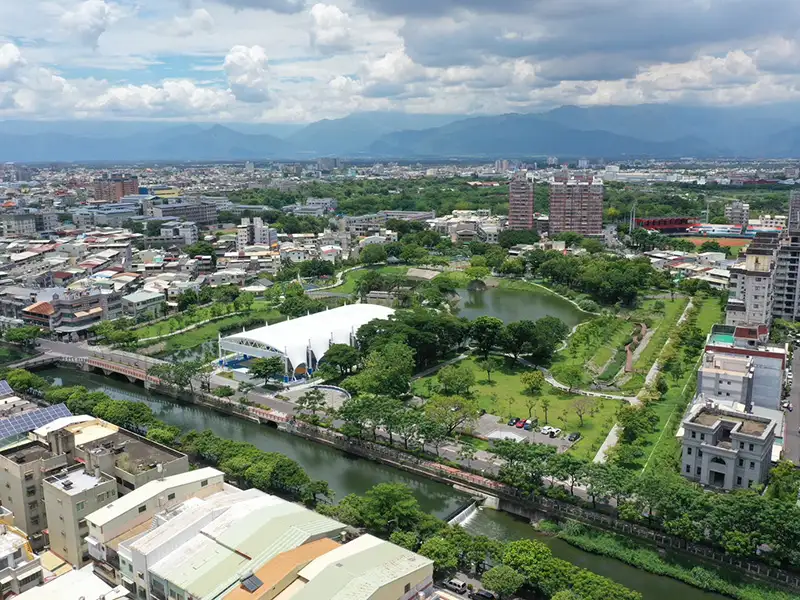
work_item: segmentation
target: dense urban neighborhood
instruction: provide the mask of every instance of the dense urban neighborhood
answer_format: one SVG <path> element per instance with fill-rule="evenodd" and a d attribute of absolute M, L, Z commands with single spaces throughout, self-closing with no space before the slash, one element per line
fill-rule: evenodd
<path fill-rule="evenodd" d="M 545 598 L 579 600 L 662 598 L 784 600 L 800 597 L 800 393 L 793 385 L 794 349 L 800 342 L 800 169 L 796 161 L 612 161 L 547 157 L 540 161 L 497 160 L 490 163 L 359 163 L 330 157 L 306 162 L 94 166 L 0 165 L 0 466 L 0 581 L 3 593 L 23 598 L 190 599 L 278 599 Z"/>

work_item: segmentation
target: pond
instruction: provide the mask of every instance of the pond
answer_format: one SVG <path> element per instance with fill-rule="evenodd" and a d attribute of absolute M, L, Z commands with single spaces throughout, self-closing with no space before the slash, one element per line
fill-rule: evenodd
<path fill-rule="evenodd" d="M 497 287 L 480 290 L 456 289 L 460 299 L 457 306 L 457 314 L 472 320 L 482 316 L 490 316 L 498 318 L 507 323 L 523 320 L 537 320 L 546 316 L 552 316 L 560 319 L 571 328 L 586 319 L 587 315 L 570 302 L 554 294 L 542 289 L 520 290 Z"/>

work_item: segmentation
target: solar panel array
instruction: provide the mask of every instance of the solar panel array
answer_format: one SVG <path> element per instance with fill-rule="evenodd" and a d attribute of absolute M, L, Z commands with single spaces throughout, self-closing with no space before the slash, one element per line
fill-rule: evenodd
<path fill-rule="evenodd" d="M 255 575 L 251 575 L 242 580 L 242 584 L 248 592 L 252 593 L 259 589 L 264 583 Z"/>
<path fill-rule="evenodd" d="M 4 397 L 9 395 L 13 395 L 14 393 L 12 389 L 6 380 L 0 380 L 0 397 Z"/>
<path fill-rule="evenodd" d="M 6 419 L 0 420 L 0 439 L 8 438 L 22 433 L 26 433 L 50 423 L 59 418 L 72 416 L 72 414 L 65 404 L 58 404 L 49 407 L 20 414 Z"/>

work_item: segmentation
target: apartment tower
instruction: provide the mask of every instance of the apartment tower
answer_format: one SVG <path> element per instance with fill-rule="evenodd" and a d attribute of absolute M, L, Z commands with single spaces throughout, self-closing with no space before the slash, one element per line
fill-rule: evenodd
<path fill-rule="evenodd" d="M 602 178 L 571 178 L 566 180 L 554 179 L 550 181 L 550 207 L 549 224 L 551 236 L 566 232 L 572 232 L 587 236 L 598 236 L 602 234 L 603 203 L 604 189 Z"/>
<path fill-rule="evenodd" d="M 94 196 L 95 200 L 104 202 L 113 203 L 119 202 L 122 197 L 130 195 L 137 195 L 139 192 L 139 182 L 137 176 L 127 175 L 115 175 L 108 177 L 108 176 L 94 180 L 93 184 Z"/>
<path fill-rule="evenodd" d="M 509 216 L 508 227 L 512 230 L 534 230 L 536 227 L 536 221 L 534 215 L 534 187 L 532 182 L 528 181 L 526 172 L 521 172 L 516 174 L 510 183 L 509 188 Z"/>

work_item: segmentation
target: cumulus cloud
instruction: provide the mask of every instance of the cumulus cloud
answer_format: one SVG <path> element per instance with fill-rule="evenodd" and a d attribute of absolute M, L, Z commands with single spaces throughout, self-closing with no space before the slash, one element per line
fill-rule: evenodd
<path fill-rule="evenodd" d="M 177 36 L 189 36 L 198 33 L 209 33 L 213 31 L 215 26 L 215 22 L 211 14 L 205 8 L 201 8 L 193 11 L 189 16 L 183 17 L 175 17 L 174 22 L 175 27 L 174 31 Z"/>
<path fill-rule="evenodd" d="M 213 114 L 229 108 L 234 100 L 226 90 L 199 87 L 192 81 L 181 79 L 164 81 L 159 85 L 131 85 L 110 87 L 97 97 L 86 99 L 78 103 L 76 108 L 81 111 L 159 116 L 194 115 Z"/>
<path fill-rule="evenodd" d="M 103 0 L 84 0 L 73 9 L 65 12 L 61 18 L 61 24 L 66 30 L 79 36 L 86 45 L 96 48 L 100 37 L 111 24 L 113 17 L 112 8 Z"/>
<path fill-rule="evenodd" d="M 7 81 L 15 79 L 19 72 L 26 64 L 26 62 L 17 46 L 10 43 L 0 44 L 0 82 Z"/>
<path fill-rule="evenodd" d="M 250 47 L 238 45 L 231 48 L 224 61 L 223 68 L 227 76 L 231 91 L 238 101 L 252 103 L 267 102 L 270 98 L 268 64 L 268 57 L 263 47 L 257 45 Z"/>
<path fill-rule="evenodd" d="M 251 9 L 268 10 L 279 13 L 290 14 L 301 12 L 305 6 L 305 0 L 217 0 L 220 2 L 238 9 Z"/>
<path fill-rule="evenodd" d="M 351 20 L 349 15 L 336 6 L 317 3 L 311 9 L 312 25 L 310 33 L 311 45 L 324 53 L 331 53 L 343 51 L 350 49 L 353 43 L 350 25 Z"/>

